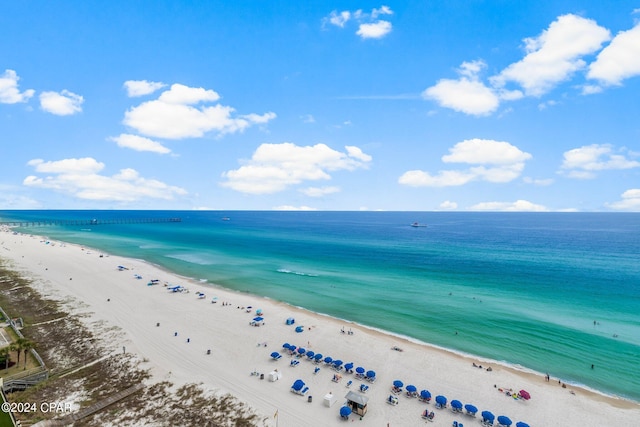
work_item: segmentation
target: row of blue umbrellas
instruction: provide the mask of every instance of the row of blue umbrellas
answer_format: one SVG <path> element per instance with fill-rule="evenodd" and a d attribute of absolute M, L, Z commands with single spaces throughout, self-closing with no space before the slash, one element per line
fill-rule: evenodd
<path fill-rule="evenodd" d="M 512 425 L 511 419 L 506 416 L 502 415 L 497 417 L 498 423 L 507 427 Z M 488 421 L 493 423 L 496 418 L 494 414 L 489 411 L 483 411 L 481 414 L 483 418 L 483 421 Z M 443 405 L 447 405 L 447 398 L 442 395 L 437 395 L 435 398 L 436 403 Z M 463 405 L 459 400 L 452 400 L 451 403 L 451 407 L 462 411 Z M 474 414 L 478 411 L 477 407 L 471 404 L 467 404 L 463 406 L 468 412 Z M 421 390 L 420 395 L 422 399 L 427 400 L 431 398 L 431 393 L 427 390 Z M 400 380 L 394 380 L 392 385 L 396 388 L 401 389 L 405 384 Z M 408 385 L 406 388 L 407 392 L 415 393 L 417 389 L 412 385 Z M 516 427 L 529 427 L 527 423 L 521 422 L 516 423 Z"/>
<path fill-rule="evenodd" d="M 321 353 L 316 353 L 310 350 L 307 350 L 301 347 L 287 343 L 284 343 L 282 347 L 292 352 L 296 352 L 301 355 L 305 354 L 310 359 L 314 359 L 316 362 L 323 361 L 327 364 L 331 364 L 337 367 L 343 365 L 343 361 L 338 359 L 336 360 L 329 356 L 324 357 Z M 348 371 L 352 370 L 354 366 L 353 361 L 348 363 L 344 364 L 344 369 Z M 366 378 L 375 378 L 376 374 L 373 370 L 366 371 Z M 365 369 L 362 367 L 357 367 L 356 372 L 360 374 L 365 374 Z"/>

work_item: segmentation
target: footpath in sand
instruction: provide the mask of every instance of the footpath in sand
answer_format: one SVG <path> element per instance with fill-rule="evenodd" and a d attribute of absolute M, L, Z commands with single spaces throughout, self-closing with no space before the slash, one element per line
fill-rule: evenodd
<path fill-rule="evenodd" d="M 544 375 L 527 373 L 488 361 L 470 358 L 416 343 L 259 297 L 235 292 L 184 278 L 139 260 L 124 258 L 62 242 L 47 242 L 41 237 L 17 234 L 5 230 L 1 235 L 0 257 L 10 261 L 15 269 L 32 278 L 40 292 L 54 299 L 76 301 L 79 309 L 122 330 L 121 351 L 138 354 L 156 381 L 168 380 L 176 384 L 197 383 L 206 389 L 232 394 L 266 418 L 267 425 L 290 426 L 328 426 L 345 424 L 339 412 L 349 390 L 368 398 L 367 413 L 362 419 L 352 413 L 348 421 L 374 426 L 412 426 L 428 423 L 420 417 L 425 409 L 436 412 L 433 425 L 450 426 L 456 421 L 467 426 L 480 425 L 480 412 L 487 410 L 511 418 L 514 427 L 519 420 L 535 427 L 555 425 L 570 426 L 633 426 L 640 420 L 640 404 L 608 397 L 579 388 L 559 385 L 558 379 L 545 380 Z M 354 373 L 337 372 L 325 363 L 315 364 L 306 356 L 293 356 L 282 347 L 286 342 L 354 365 Z M 471 404 L 479 409 L 476 417 L 434 407 L 436 394 Z M 414 385 L 418 391 L 429 390 L 433 398 L 429 404 L 407 395 L 406 385 Z M 403 392 L 397 395 L 398 405 L 387 404 L 394 380 L 403 381 Z M 355 367 L 376 371 L 374 383 L 355 378 Z M 290 388 L 298 378 L 309 388 L 304 395 L 292 393 Z M 517 393 L 524 389 L 532 396 L 529 400 L 507 396 L 507 390 Z M 176 284 L 185 287 L 189 292 L 173 292 L 168 289 Z M 280 377 L 277 381 L 269 381 L 270 373 L 277 371 Z M 251 325 L 260 308 L 263 320 Z M 271 357 L 272 351 L 283 355 L 278 361 Z M 334 397 L 331 407 L 324 398 L 330 394 Z M 360 393 L 361 383 L 369 387 L 365 393 Z M 295 318 L 295 324 L 286 325 L 287 318 Z M 159 280 L 157 285 L 146 285 L 152 279 Z"/>

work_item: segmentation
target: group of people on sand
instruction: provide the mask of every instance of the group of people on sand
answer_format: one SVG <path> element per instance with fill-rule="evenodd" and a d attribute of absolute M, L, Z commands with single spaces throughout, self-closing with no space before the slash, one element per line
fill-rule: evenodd
<path fill-rule="evenodd" d="M 482 365 L 479 365 L 474 362 L 473 361 L 472 366 L 480 369 L 483 369 Z M 492 368 L 487 366 L 486 371 L 491 372 L 492 370 Z"/>

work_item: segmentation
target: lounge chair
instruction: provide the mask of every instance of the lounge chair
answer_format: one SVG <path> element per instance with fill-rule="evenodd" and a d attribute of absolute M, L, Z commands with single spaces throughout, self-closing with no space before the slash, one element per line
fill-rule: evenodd
<path fill-rule="evenodd" d="M 291 360 L 290 365 L 292 367 L 293 367 L 297 366 L 300 362 L 297 360 Z"/>
<path fill-rule="evenodd" d="M 317 366 L 314 370 L 314 374 L 317 374 L 320 370 L 319 366 L 318 368 Z"/>
<path fill-rule="evenodd" d="M 365 384 L 361 384 L 360 387 L 360 391 L 364 393 L 366 393 L 368 390 L 369 386 Z"/>
<path fill-rule="evenodd" d="M 433 412 L 429 412 L 429 411 L 425 409 L 425 410 L 422 414 L 422 418 L 428 421 L 432 422 L 434 421 L 435 413 Z"/>
<path fill-rule="evenodd" d="M 386 400 L 387 402 L 388 403 L 395 406 L 398 405 L 398 399 L 397 397 L 393 395 L 389 395 L 388 399 Z"/>
<path fill-rule="evenodd" d="M 305 395 L 308 392 L 309 388 L 310 387 L 304 387 L 300 392 L 301 395 Z"/>
<path fill-rule="evenodd" d="M 353 381 L 351 380 L 350 380 L 346 383 L 346 387 L 348 388 L 352 385 Z"/>
<path fill-rule="evenodd" d="M 396 395 L 401 393 L 402 391 L 402 389 L 398 387 L 392 386 L 391 388 L 391 392 Z"/>

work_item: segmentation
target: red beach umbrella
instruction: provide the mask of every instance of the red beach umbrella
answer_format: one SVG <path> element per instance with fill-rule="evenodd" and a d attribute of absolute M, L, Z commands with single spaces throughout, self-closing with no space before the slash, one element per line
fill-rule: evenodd
<path fill-rule="evenodd" d="M 519 393 L 520 397 L 521 397 L 526 400 L 529 400 L 531 397 L 529 393 L 525 390 L 520 390 Z"/>

